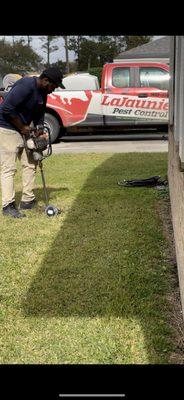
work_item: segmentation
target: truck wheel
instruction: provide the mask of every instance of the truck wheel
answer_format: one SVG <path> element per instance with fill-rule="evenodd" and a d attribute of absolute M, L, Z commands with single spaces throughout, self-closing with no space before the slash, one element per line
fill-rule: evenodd
<path fill-rule="evenodd" d="M 60 130 L 60 125 L 56 117 L 51 114 L 47 113 L 45 113 L 44 118 L 44 124 L 50 128 L 51 142 L 52 143 L 54 143 L 56 140 L 59 134 Z"/>

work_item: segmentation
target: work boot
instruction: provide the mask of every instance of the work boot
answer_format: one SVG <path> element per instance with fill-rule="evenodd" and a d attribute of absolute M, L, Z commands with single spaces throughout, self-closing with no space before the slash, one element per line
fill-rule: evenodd
<path fill-rule="evenodd" d="M 33 200 L 28 202 L 22 201 L 21 200 L 19 208 L 25 210 L 29 210 L 33 209 L 36 205 L 36 201 L 34 198 Z"/>
<path fill-rule="evenodd" d="M 21 218 L 26 217 L 26 215 L 19 212 L 19 211 L 16 207 L 15 202 L 13 202 L 7 205 L 8 206 L 3 207 L 2 212 L 4 216 L 11 216 L 15 218 Z"/>

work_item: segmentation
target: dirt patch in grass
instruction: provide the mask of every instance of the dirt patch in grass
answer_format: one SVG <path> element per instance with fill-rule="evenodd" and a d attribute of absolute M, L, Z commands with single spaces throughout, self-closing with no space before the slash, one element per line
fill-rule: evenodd
<path fill-rule="evenodd" d="M 174 234 L 173 230 L 171 209 L 169 193 L 168 193 L 167 188 L 162 194 L 160 199 L 157 203 L 157 212 L 162 222 L 163 228 L 163 233 L 168 243 L 166 251 L 166 261 L 171 268 L 171 282 L 173 290 L 169 293 L 167 297 L 170 304 L 170 312 L 168 316 L 168 321 L 172 327 L 173 331 L 173 342 L 175 343 L 175 347 L 174 351 L 170 353 L 169 363 L 176 364 L 184 364 L 184 322 L 182 313 L 182 309 L 180 296 L 179 281 L 178 276 L 176 254 L 175 249 Z"/>

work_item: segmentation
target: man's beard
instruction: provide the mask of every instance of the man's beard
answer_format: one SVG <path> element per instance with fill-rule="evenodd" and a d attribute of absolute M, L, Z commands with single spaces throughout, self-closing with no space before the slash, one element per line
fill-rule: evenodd
<path fill-rule="evenodd" d="M 49 90 L 46 86 L 45 88 L 41 88 L 40 91 L 44 94 L 46 95 L 47 94 L 51 93 L 52 91 L 53 90 Z"/>

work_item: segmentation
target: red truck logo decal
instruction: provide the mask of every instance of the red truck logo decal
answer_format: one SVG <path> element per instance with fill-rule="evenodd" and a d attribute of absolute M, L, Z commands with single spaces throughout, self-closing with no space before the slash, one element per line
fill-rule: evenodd
<path fill-rule="evenodd" d="M 61 91 L 61 92 L 50 94 L 47 99 L 47 106 L 50 106 L 57 111 L 57 113 L 61 116 L 64 126 L 69 126 L 74 125 L 86 119 L 87 112 L 92 96 L 91 91 L 77 91 L 69 92 Z"/>

